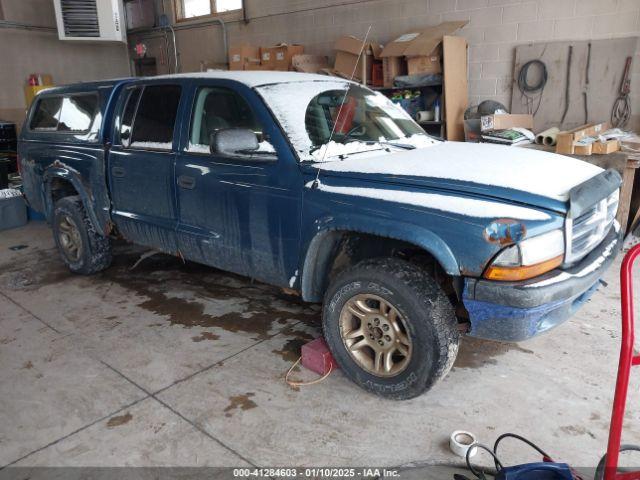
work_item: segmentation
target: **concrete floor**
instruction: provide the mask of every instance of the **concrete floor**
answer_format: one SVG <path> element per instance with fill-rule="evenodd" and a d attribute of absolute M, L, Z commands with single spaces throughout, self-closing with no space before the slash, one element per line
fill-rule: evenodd
<path fill-rule="evenodd" d="M 517 346 L 466 339 L 452 373 L 428 394 L 407 402 L 384 401 L 355 387 L 338 371 L 318 385 L 293 389 L 284 382 L 284 374 L 298 356 L 300 344 L 318 335 L 319 307 L 304 305 L 268 286 L 165 256 L 150 257 L 131 270 L 141 250 L 125 245 L 116 247 L 114 266 L 95 277 L 70 275 L 58 257 L 48 227 L 38 223 L 0 234 L 0 466 L 327 466 L 386 466 L 460 463 L 447 449 L 448 435 L 455 429 L 471 430 L 487 445 L 505 431 L 522 433 L 558 457 L 577 466 L 594 466 L 605 449 L 620 337 L 618 263 L 606 276 L 607 283 L 574 319 L 548 335 Z M 630 403 L 625 442 L 640 444 L 640 401 Z M 508 445 L 503 455 L 507 464 L 538 459 L 527 450 Z M 300 370 L 296 377 L 309 380 L 313 376 Z M 630 391 L 639 392 L 639 374 Z"/>

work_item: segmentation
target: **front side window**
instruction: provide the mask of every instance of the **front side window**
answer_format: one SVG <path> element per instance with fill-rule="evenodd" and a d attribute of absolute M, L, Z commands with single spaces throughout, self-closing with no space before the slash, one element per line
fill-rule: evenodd
<path fill-rule="evenodd" d="M 177 0 L 176 5 L 176 10 L 177 18 L 181 20 L 223 13 L 242 9 L 242 0 Z"/>
<path fill-rule="evenodd" d="M 175 85 L 153 85 L 144 87 L 132 118 L 133 124 L 131 128 L 129 147 L 163 150 L 168 150 L 172 148 L 174 130 L 180 98 L 181 88 Z M 127 118 L 130 113 L 130 105 L 133 110 L 131 96 L 124 112 L 121 130 L 121 138 L 123 129 L 126 133 L 127 123 L 132 121 Z"/>
<path fill-rule="evenodd" d="M 324 81 L 274 84 L 257 88 L 259 92 L 274 113 L 286 133 L 289 137 L 301 160 L 329 160 L 340 155 L 376 151 L 386 148 L 406 149 L 427 147 L 436 143 L 406 112 L 402 107 L 392 102 L 383 95 L 366 88 L 344 81 L 328 80 Z M 292 91 L 296 92 L 295 97 L 290 96 Z"/>
<path fill-rule="evenodd" d="M 202 87 L 197 92 L 193 108 L 189 140 L 188 151 L 199 153 L 209 153 L 211 135 L 220 129 L 239 128 L 251 130 L 256 134 L 260 143 L 258 152 L 274 152 L 273 147 L 264 138 L 263 130 L 246 100 L 236 92 L 227 88 L 211 87 Z"/>

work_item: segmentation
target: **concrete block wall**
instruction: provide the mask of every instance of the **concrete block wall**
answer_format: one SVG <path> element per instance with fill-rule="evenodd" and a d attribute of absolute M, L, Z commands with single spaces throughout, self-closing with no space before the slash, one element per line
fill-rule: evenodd
<path fill-rule="evenodd" d="M 26 108 L 23 88 L 30 73 L 47 73 L 52 75 L 55 84 L 61 84 L 118 77 L 128 76 L 130 71 L 126 44 L 120 43 L 95 43 L 60 41 L 55 30 L 55 16 L 52 0 L 0 0 L 0 21 L 15 22 L 40 27 L 35 29 L 0 28 L 0 50 L 2 54 L 0 61 L 0 119 L 12 121 L 21 126 Z"/>
<path fill-rule="evenodd" d="M 470 23 L 458 33 L 466 38 L 469 44 L 469 102 L 476 103 L 485 99 L 495 99 L 509 106 L 512 86 L 514 47 L 525 43 L 558 40 L 595 39 L 640 35 L 640 0 L 245 0 L 246 12 L 250 20 L 247 24 L 232 18 L 228 25 L 231 44 L 246 42 L 258 45 L 270 45 L 280 42 L 304 44 L 307 52 L 332 56 L 334 39 L 346 34 L 362 36 L 371 25 L 370 37 L 384 43 L 409 30 L 450 20 L 466 20 Z M 202 61 L 219 62 L 224 60 L 219 27 L 210 25 L 189 27 L 187 23 L 179 23 L 177 33 L 182 71 L 198 70 Z M 640 123 L 640 56 L 637 53 L 634 63 L 632 97 L 636 126 Z M 159 4 L 171 15 L 173 0 L 161 0 Z M 153 44 L 153 40 L 147 35 L 133 38 L 145 38 Z"/>

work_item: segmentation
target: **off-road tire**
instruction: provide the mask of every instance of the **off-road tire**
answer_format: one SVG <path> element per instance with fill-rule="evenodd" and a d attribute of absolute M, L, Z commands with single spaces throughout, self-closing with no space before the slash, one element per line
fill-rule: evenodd
<path fill-rule="evenodd" d="M 457 355 L 460 336 L 454 310 L 447 296 L 432 277 L 420 267 L 398 258 L 377 258 L 363 261 L 337 275 L 330 285 L 325 295 L 323 313 L 323 328 L 326 341 L 341 370 L 353 381 L 364 389 L 383 397 L 399 400 L 413 398 L 427 391 L 440 379 L 448 373 Z M 357 294 L 372 294 L 380 297 L 392 305 L 404 318 L 413 345 L 410 359 L 404 370 L 392 377 L 383 377 L 372 374 L 358 364 L 349 353 L 340 333 L 340 314 L 345 303 Z"/>
<path fill-rule="evenodd" d="M 54 239 L 61 257 L 70 270 L 75 273 L 86 275 L 94 274 L 109 267 L 112 260 L 111 243 L 109 238 L 98 233 L 88 217 L 82 202 L 79 196 L 69 196 L 58 200 L 55 205 L 52 226 Z M 70 217 L 78 228 L 80 239 L 82 246 L 80 255 L 78 259 L 70 259 L 61 243 L 60 226 L 62 219 L 66 216 Z"/>

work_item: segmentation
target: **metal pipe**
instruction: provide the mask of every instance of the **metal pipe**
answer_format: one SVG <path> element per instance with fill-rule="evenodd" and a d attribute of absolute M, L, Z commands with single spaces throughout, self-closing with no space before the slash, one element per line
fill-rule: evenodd
<path fill-rule="evenodd" d="M 165 40 L 166 38 L 166 33 L 167 29 L 171 31 L 172 35 L 173 48 L 174 54 L 174 73 L 178 73 L 179 69 L 177 49 L 176 38 L 175 31 L 167 15 L 163 13 L 159 18 L 159 26 L 158 28 L 164 32 Z M 168 53 L 168 47 L 167 49 L 167 55 Z M 168 54 L 167 59 L 168 61 Z"/>
<path fill-rule="evenodd" d="M 228 36 L 226 25 L 224 21 L 220 18 L 216 17 L 212 19 L 212 20 L 220 25 L 222 29 L 223 40 L 224 56 L 225 59 L 224 64 L 228 64 Z"/>
<path fill-rule="evenodd" d="M 228 35 L 226 23 L 221 19 L 217 17 L 213 18 L 190 22 L 184 26 L 179 24 L 174 27 L 168 26 L 173 30 L 177 30 L 190 29 L 213 24 L 218 24 L 222 27 L 224 54 L 225 59 L 224 63 L 228 65 L 227 51 L 228 53 Z M 149 29 L 145 32 L 141 32 L 136 34 L 138 37 L 145 38 L 149 38 L 153 37 L 154 33 L 160 31 L 164 31 L 166 27 L 159 26 Z"/>
<path fill-rule="evenodd" d="M 52 32 L 56 32 L 58 28 L 53 27 L 34 25 L 25 23 L 6 20 L 0 20 L 0 28 L 26 29 L 27 30 L 40 30 Z"/>
<path fill-rule="evenodd" d="M 174 73 L 178 73 L 179 69 L 177 52 L 176 37 L 174 28 L 169 24 L 168 27 L 170 30 L 172 34 L 173 47 L 174 53 Z"/>
<path fill-rule="evenodd" d="M 630 479 L 629 480 L 640 478 L 640 472 L 618 473 L 618 463 L 621 446 L 621 439 L 628 393 L 629 380 L 631 367 L 640 365 L 640 355 L 634 355 L 634 327 L 635 321 L 634 312 L 632 271 L 634 263 L 640 255 L 640 245 L 635 245 L 623 258 L 620 274 L 621 294 L 621 309 L 622 319 L 620 355 L 610 427 L 608 445 L 605 463 L 604 480 Z"/>

